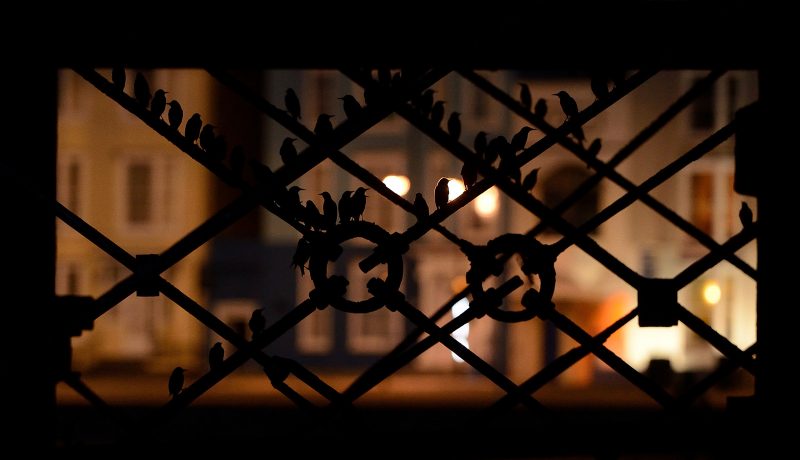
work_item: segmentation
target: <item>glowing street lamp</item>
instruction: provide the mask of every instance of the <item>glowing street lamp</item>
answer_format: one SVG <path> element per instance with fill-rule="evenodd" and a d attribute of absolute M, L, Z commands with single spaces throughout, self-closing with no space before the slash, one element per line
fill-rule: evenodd
<path fill-rule="evenodd" d="M 400 196 L 405 196 L 410 189 L 410 181 L 408 177 L 403 175 L 388 175 L 383 178 L 382 182 L 391 190 L 395 193 Z"/>

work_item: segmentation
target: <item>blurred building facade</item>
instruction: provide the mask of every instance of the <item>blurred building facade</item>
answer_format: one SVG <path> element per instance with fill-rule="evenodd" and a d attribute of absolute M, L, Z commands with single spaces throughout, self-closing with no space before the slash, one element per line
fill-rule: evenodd
<path fill-rule="evenodd" d="M 78 76 L 62 77 L 59 143 L 59 198 L 68 206 L 133 253 L 159 252 L 201 222 L 223 193 L 202 169 L 88 85 L 70 82 Z M 248 338 L 247 322 L 254 310 L 261 309 L 269 325 L 307 297 L 313 282 L 289 266 L 300 234 L 274 216 L 260 209 L 254 225 L 214 240 L 212 245 L 182 262 L 166 276 Z M 210 344 L 220 339 L 162 298 L 131 298 L 98 321 L 95 330 L 76 341 L 76 359 L 120 361 L 142 360 L 172 368 L 177 362 L 202 361 Z M 312 314 L 268 348 L 269 353 L 294 357 L 307 365 L 331 369 L 361 368 L 389 351 L 413 328 L 401 315 L 384 309 L 368 314 L 347 314 L 328 308 Z M 341 150 L 380 179 L 392 176 L 407 179 L 407 200 L 420 191 L 433 208 L 433 190 L 440 177 L 460 178 L 461 162 L 394 114 Z M 755 73 L 731 72 L 616 169 L 637 185 L 732 119 L 734 111 L 757 98 Z M 657 278 L 672 277 L 708 250 L 639 202 L 601 226 L 590 235 L 608 251 L 642 275 Z M 740 229 L 736 214 L 742 201 L 754 202 L 733 193 L 733 142 L 729 140 L 651 193 L 720 243 Z M 554 301 L 558 309 L 592 334 L 598 332 L 636 305 L 636 292 L 576 247 L 559 255 Z M 515 378 L 525 378 L 576 344 L 541 320 L 506 325 L 484 317 L 453 334 L 477 354 Z M 680 292 L 680 302 L 741 348 L 755 341 L 755 282 L 724 262 Z M 705 73 L 668 71 L 661 73 L 583 127 L 588 142 L 601 137 L 600 159 L 606 161 Z M 410 302 L 429 315 L 464 287 L 468 261 L 457 247 L 433 231 L 414 243 L 404 259 L 404 291 Z M 683 326 L 663 329 L 639 328 L 634 322 L 613 336 L 606 344 L 637 369 L 644 369 L 652 359 L 668 359 L 675 370 L 685 372 L 712 368 L 719 354 Z M 334 114 L 334 124 L 345 119 L 339 97 L 351 93 L 363 104 L 362 90 L 336 71 L 318 70 L 266 71 L 256 82 L 267 99 L 280 107 L 286 88 L 294 88 L 302 101 L 302 122 L 311 128 L 319 113 Z M 451 74 L 434 86 L 436 99 L 446 100 L 445 123 L 452 110 L 461 113 L 461 142 L 470 147 L 477 131 L 511 138 L 525 123 L 467 81 Z M 503 233 L 525 233 L 538 223 L 538 219 L 493 188 L 446 220 L 443 225 L 464 239 L 479 245 Z M 100 293 L 127 271 L 66 229 L 59 239 L 59 293 Z M 587 76 L 481 72 L 481 75 L 510 94 L 518 94 L 517 82 L 527 82 L 536 100 L 543 97 L 549 108 L 546 120 L 557 127 L 565 119 L 554 93 L 566 89 L 583 109 L 594 101 Z M 558 145 L 523 168 L 523 176 L 533 168 L 541 168 L 534 195 L 552 207 L 594 171 Z M 170 78 L 156 85 L 186 95 L 181 101 L 195 105 L 185 112 L 214 113 L 223 127 L 237 125 L 223 116 L 228 101 L 203 73 L 159 71 L 153 78 Z M 328 191 L 337 201 L 343 192 L 365 185 L 327 159 L 299 180 L 302 200 L 322 205 L 321 192 Z M 380 272 L 361 273 L 356 263 L 372 251 L 369 243 L 354 241 L 336 263 L 336 271 L 349 278 L 348 297 L 355 300 L 367 298 L 366 281 Z M 391 232 L 401 232 L 417 220 L 375 192 L 370 192 L 364 217 Z M 579 225 L 625 192 L 606 178 L 594 191 L 565 214 L 570 221 Z M 439 344 L 408 366 L 416 372 L 469 372 L 468 366 Z M 275 170 L 281 163 L 278 151 L 283 138 L 294 136 L 263 116 L 256 124 L 263 161 Z M 604 376 L 605 367 L 592 358 L 583 360 L 560 379 L 563 384 L 584 385 Z M 754 243 L 737 254 L 754 266 Z M 555 242 L 560 235 L 547 231 L 539 237 L 545 243 Z M 506 308 L 519 309 L 519 294 L 508 297 Z M 543 136 L 536 130 L 529 135 L 528 147 Z"/>

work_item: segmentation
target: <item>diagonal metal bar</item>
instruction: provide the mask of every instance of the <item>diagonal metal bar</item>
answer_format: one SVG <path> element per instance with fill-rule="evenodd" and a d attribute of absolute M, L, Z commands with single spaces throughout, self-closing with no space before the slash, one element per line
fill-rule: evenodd
<path fill-rule="evenodd" d="M 674 398 L 659 385 L 649 378 L 639 372 L 606 347 L 601 345 L 594 345 L 594 354 L 618 373 L 627 379 L 665 408 L 671 409 L 675 402 Z M 580 344 L 589 347 L 593 346 L 592 341 L 592 336 L 566 316 L 555 309 L 548 318 L 562 331 Z"/>
<path fill-rule="evenodd" d="M 519 387 L 507 377 L 455 339 L 448 333 L 443 333 L 441 329 L 419 310 L 411 306 L 408 302 L 402 301 L 394 304 L 398 311 L 440 343 L 444 345 L 510 395 L 520 399 L 528 407 L 537 411 L 547 410 L 542 404 L 531 397 L 529 393 L 521 392 Z"/>
<path fill-rule="evenodd" d="M 162 278 L 158 280 L 161 292 L 207 327 L 247 354 L 264 368 L 269 368 L 274 365 L 272 358 L 265 353 L 259 348 L 254 348 L 252 344 L 237 333 L 225 323 L 166 280 Z M 300 370 L 296 376 L 307 385 L 317 391 L 323 396 L 335 401 L 339 396 L 338 392 L 317 378 L 305 379 L 310 373 L 306 370 Z M 308 406 L 310 402 L 304 401 L 301 406 Z M 292 368 L 296 370 L 302 367 L 298 364 Z M 279 391 L 289 387 L 280 388 L 276 387 Z"/>
<path fill-rule="evenodd" d="M 756 237 L 758 223 L 754 221 L 753 225 L 746 227 L 726 241 L 718 250 L 713 250 L 694 262 L 679 273 L 673 278 L 679 290 L 698 278 L 702 273 L 715 266 L 725 258 L 725 254 L 734 253 L 753 241 Z"/>
<path fill-rule="evenodd" d="M 690 311 L 685 307 L 679 304 L 676 308 L 678 319 L 686 325 L 690 329 L 712 345 L 726 357 L 745 369 L 752 374 L 756 376 L 756 363 L 750 355 L 744 352 Z"/>
<path fill-rule="evenodd" d="M 727 360 L 722 363 L 713 371 L 707 375 L 701 380 L 693 385 L 685 392 L 677 398 L 677 405 L 684 408 L 690 405 L 699 397 L 723 379 L 741 367 L 735 361 Z M 743 352 L 749 356 L 753 356 L 757 351 L 757 344 L 753 344 Z"/>
<path fill-rule="evenodd" d="M 555 134 L 557 129 L 548 123 L 541 117 L 533 114 L 503 91 L 473 72 L 461 72 L 469 80 L 547 135 Z M 597 183 L 604 176 L 629 192 L 634 191 L 637 187 L 614 169 L 614 165 L 608 164 L 589 154 L 583 146 L 565 136 L 557 136 L 557 142 L 596 170 Z M 659 201 L 646 193 L 639 193 L 638 199 L 666 219 L 705 246 L 711 250 L 721 246 L 712 238 Z M 735 255 L 731 255 L 726 259 L 746 273 L 753 275 L 755 270 Z M 620 98 L 615 89 L 606 102 L 605 98 L 595 102 L 590 108 L 602 102 L 607 107 Z M 648 127 L 646 133 L 656 133 L 660 127 L 656 125 L 655 129 Z M 686 97 L 682 104 L 688 105 L 692 99 Z M 556 208 L 554 212 L 560 215 L 563 211 Z M 677 113 L 673 107 L 668 113 Z M 721 76 L 722 72 L 718 72 L 715 79 Z"/>
<path fill-rule="evenodd" d="M 131 428 L 131 422 L 122 411 L 118 410 L 110 405 L 88 386 L 80 377 L 78 373 L 71 372 L 62 377 L 62 381 L 75 391 L 93 406 L 97 408 L 107 417 L 121 427 L 127 429 Z"/>
<path fill-rule="evenodd" d="M 518 386 L 526 393 L 531 394 L 550 382 L 579 361 L 593 352 L 596 347 L 603 344 L 610 336 L 638 315 L 638 306 L 596 335 L 589 341 L 576 347 L 555 359 L 539 371 Z M 507 394 L 494 403 L 490 408 L 493 411 L 512 409 L 520 401 L 516 395 Z"/>

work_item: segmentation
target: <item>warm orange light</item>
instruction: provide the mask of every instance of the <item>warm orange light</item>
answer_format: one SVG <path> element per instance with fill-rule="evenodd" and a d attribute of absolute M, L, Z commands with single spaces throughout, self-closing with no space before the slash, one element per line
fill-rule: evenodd
<path fill-rule="evenodd" d="M 381 180 L 387 187 L 395 193 L 401 196 L 405 196 L 410 189 L 410 182 L 409 178 L 403 175 L 388 175 Z"/>
<path fill-rule="evenodd" d="M 465 191 L 465 187 L 463 182 L 459 179 L 449 178 L 450 180 L 448 185 L 449 189 L 448 201 L 452 201 L 459 197 Z"/>
<path fill-rule="evenodd" d="M 721 299 L 721 288 L 719 284 L 716 280 L 709 280 L 704 283 L 702 291 L 702 295 L 705 302 L 710 305 L 714 305 L 718 304 Z"/>
<path fill-rule="evenodd" d="M 498 191 L 496 187 L 491 187 L 476 198 L 475 203 L 475 210 L 478 215 L 484 218 L 491 217 L 495 215 L 498 209 L 499 197 Z"/>

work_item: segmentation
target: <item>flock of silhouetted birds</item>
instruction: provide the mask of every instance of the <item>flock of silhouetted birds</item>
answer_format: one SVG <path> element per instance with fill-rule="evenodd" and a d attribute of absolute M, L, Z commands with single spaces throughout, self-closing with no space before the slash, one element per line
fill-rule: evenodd
<path fill-rule="evenodd" d="M 319 194 L 323 199 L 321 211 L 311 199 L 302 203 L 299 186 L 286 187 L 278 186 L 271 168 L 252 158 L 248 165 L 257 187 L 271 196 L 277 206 L 290 217 L 303 224 L 308 231 L 331 231 L 338 224 L 362 221 L 367 197 L 365 187 L 345 191 L 337 201 L 326 191 Z M 479 131 L 472 142 L 477 161 L 465 161 L 460 172 L 466 190 L 472 188 L 477 182 L 481 162 L 486 167 L 494 167 L 496 161 L 499 171 L 521 186 L 527 192 L 531 192 L 537 183 L 539 168 L 532 169 L 522 180 L 517 154 L 525 150 L 529 133 L 536 128 L 524 126 L 508 140 L 504 135 L 498 135 L 489 140 L 489 133 Z M 243 181 L 246 158 L 242 146 L 238 145 L 229 150 L 225 137 L 215 132 L 215 125 L 204 123 L 199 113 L 194 113 L 185 122 L 182 135 L 190 144 L 195 145 L 205 154 L 207 160 L 221 164 L 225 162 L 236 178 Z M 139 105 L 178 133 L 185 114 L 178 100 L 167 100 L 168 92 L 160 88 L 152 92 L 145 76 L 140 72 L 136 72 L 133 87 L 133 97 Z M 410 101 L 411 107 L 439 129 L 445 117 L 445 100 L 435 100 L 435 89 L 427 89 Z M 392 73 L 385 69 L 380 69 L 375 84 L 365 87 L 364 98 L 367 105 L 377 100 L 378 87 L 387 88 L 403 80 L 400 72 Z M 548 109 L 546 100 L 540 97 L 534 105 L 529 85 L 520 82 L 519 102 L 521 106 L 543 121 Z M 612 81 L 617 88 L 624 80 L 624 75 L 593 77 L 590 88 L 598 101 L 609 96 L 608 82 Z M 312 251 L 310 240 L 304 236 L 300 239 L 291 264 L 304 274 Z M 298 122 L 302 121 L 301 103 L 295 91 L 289 87 L 284 94 L 284 109 L 291 118 Z M 294 143 L 297 138 L 287 137 L 281 143 L 279 155 L 284 165 L 293 166 L 300 158 Z M 345 115 L 351 121 L 362 117 L 365 109 L 354 96 L 348 94 L 340 97 Z M 579 114 L 578 103 L 564 90 L 552 94 L 558 97 L 566 122 Z M 449 178 L 441 178 L 437 183 L 434 192 L 434 202 L 437 210 L 442 209 L 449 201 Z M 317 137 L 330 136 L 334 130 L 331 120 L 333 115 L 323 113 L 318 115 L 313 131 Z M 446 129 L 449 136 L 458 143 L 462 130 L 459 112 L 453 110 L 447 118 Z M 182 391 L 184 380 L 184 369 L 176 367 L 169 379 L 169 394 L 174 397 Z M 118 91 L 124 91 L 127 77 L 124 65 L 112 68 L 112 84 Z M 209 364 L 212 370 L 222 365 L 224 354 L 221 342 L 216 342 L 209 352 Z M 430 209 L 422 194 L 417 192 L 412 206 L 419 219 L 430 215 Z M 261 310 L 255 310 L 249 324 L 254 337 L 265 328 Z M 595 139 L 585 149 L 588 155 L 597 156 L 601 148 L 601 139 Z M 586 139 L 579 124 L 570 132 L 582 148 Z M 747 220 L 747 205 L 743 203 L 742 221 Z"/>

